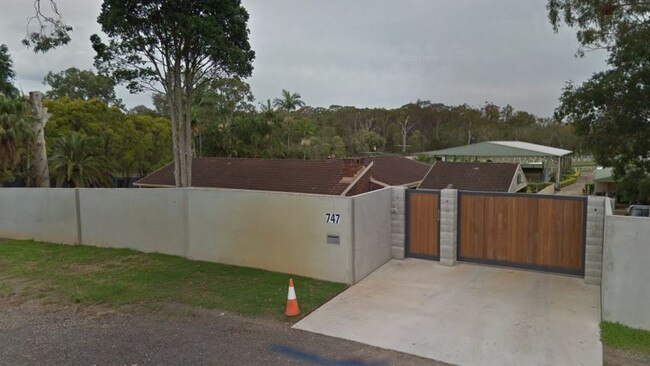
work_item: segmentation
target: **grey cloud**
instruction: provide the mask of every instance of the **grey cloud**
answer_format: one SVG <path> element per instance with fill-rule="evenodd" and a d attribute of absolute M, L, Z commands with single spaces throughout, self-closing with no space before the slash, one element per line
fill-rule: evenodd
<path fill-rule="evenodd" d="M 546 17 L 545 1 L 497 0 L 418 0 L 396 1 L 364 0 L 242 0 L 250 15 L 251 43 L 257 54 L 253 76 L 249 80 L 257 100 L 264 100 L 278 96 L 282 88 L 300 92 L 307 103 L 314 106 L 337 104 L 365 107 L 396 107 L 418 98 L 451 104 L 466 103 L 477 106 L 489 101 L 502 105 L 508 104 L 544 116 L 551 115 L 566 79 L 581 81 L 605 67 L 603 54 L 591 54 L 581 60 L 574 57 L 577 47 L 573 30 L 565 29 L 554 35 Z M 42 78 L 50 70 L 58 71 L 72 66 L 91 68 L 94 54 L 87 37 L 100 30 L 96 20 L 101 4 L 101 0 L 57 0 L 65 18 L 75 28 L 72 45 L 41 55 L 36 55 L 19 44 L 25 30 L 24 20 L 32 12 L 30 0 L 3 0 L 3 10 L 0 14 L 0 43 L 8 43 L 15 62 L 19 86 L 24 90 L 43 89 Z M 118 92 L 128 106 L 150 104 L 148 95 L 131 95 L 121 87 Z"/>

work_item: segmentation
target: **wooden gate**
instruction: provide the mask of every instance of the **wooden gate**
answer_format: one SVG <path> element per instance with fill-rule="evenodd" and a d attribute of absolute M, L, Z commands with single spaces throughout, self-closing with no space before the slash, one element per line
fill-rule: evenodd
<path fill-rule="evenodd" d="M 501 265 L 572 274 L 584 275 L 584 263 L 586 236 L 586 214 L 587 202 L 586 197 L 550 196 L 472 192 L 459 192 L 458 201 L 458 260 L 463 261 Z"/>
<path fill-rule="evenodd" d="M 439 221 L 440 195 L 439 191 L 417 190 L 406 190 L 406 216 L 405 245 L 406 249 L 405 254 L 409 257 L 438 260 L 439 258 Z"/>

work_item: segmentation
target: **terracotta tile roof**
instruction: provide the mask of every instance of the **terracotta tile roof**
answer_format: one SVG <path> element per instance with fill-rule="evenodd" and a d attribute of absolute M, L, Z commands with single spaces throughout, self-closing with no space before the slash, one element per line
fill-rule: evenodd
<path fill-rule="evenodd" d="M 504 192 L 508 192 L 513 179 L 519 164 L 505 163 L 454 162 L 439 162 L 435 163 L 427 175 L 418 188 L 423 189 L 440 189 L 451 188 L 460 190 L 477 191 Z"/>
<path fill-rule="evenodd" d="M 403 185 L 420 181 L 424 178 L 431 167 L 430 165 L 400 156 L 386 155 L 388 156 L 381 156 L 369 157 L 364 159 L 365 165 L 368 165 L 370 161 L 374 162 L 371 172 L 372 178 L 388 185 L 395 186 Z"/>
<path fill-rule="evenodd" d="M 332 195 L 339 195 L 350 185 L 351 179 L 340 181 L 348 175 L 353 175 L 364 167 L 354 159 L 310 160 L 276 159 L 246 159 L 224 158 L 194 158 L 192 169 L 192 186 L 198 187 L 225 188 L 306 193 Z M 136 182 L 136 185 L 149 186 L 174 186 L 173 167 L 172 162 L 161 169 Z"/>
<path fill-rule="evenodd" d="M 377 157 L 322 160 L 270 159 L 208 158 L 197 158 L 193 159 L 192 186 L 197 187 L 224 188 L 336 195 L 341 195 L 354 181 L 356 185 L 349 190 L 348 196 L 367 192 L 378 187 L 370 184 L 370 177 L 389 185 L 403 185 L 421 180 L 429 169 L 428 165 L 399 156 L 379 156 Z M 147 186 L 174 186 L 173 162 L 138 181 L 134 185 Z M 357 181 L 358 174 L 372 163 L 373 164 L 367 173 Z"/>

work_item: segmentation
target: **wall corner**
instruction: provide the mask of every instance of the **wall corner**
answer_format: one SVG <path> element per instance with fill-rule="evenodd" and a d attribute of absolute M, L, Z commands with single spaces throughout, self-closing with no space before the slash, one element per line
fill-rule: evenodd
<path fill-rule="evenodd" d="M 80 245 L 83 244 L 82 229 L 81 217 L 80 200 L 80 190 L 79 188 L 75 188 L 75 202 L 76 224 L 76 245 Z"/>

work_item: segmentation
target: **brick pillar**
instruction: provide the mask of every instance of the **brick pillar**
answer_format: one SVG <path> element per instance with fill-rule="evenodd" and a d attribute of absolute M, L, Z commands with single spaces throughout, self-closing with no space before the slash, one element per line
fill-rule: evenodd
<path fill-rule="evenodd" d="M 440 263 L 449 266 L 454 266 L 457 261 L 457 231 L 458 195 L 458 191 L 454 189 L 442 189 L 440 196 Z"/>
<path fill-rule="evenodd" d="M 595 285 L 600 285 L 602 278 L 602 267 L 603 253 L 604 231 L 605 207 L 605 197 L 588 196 L 587 213 L 586 243 L 585 258 L 585 283 Z"/>
<path fill-rule="evenodd" d="M 391 215 L 391 257 L 397 259 L 404 259 L 405 255 L 405 201 L 406 187 L 393 187 L 392 190 Z"/>

